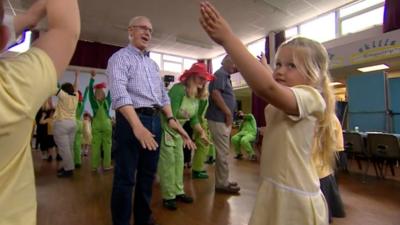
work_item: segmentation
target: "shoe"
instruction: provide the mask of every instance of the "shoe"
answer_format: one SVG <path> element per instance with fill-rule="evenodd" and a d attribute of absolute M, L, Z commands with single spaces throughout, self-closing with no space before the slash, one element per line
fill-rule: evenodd
<path fill-rule="evenodd" d="M 238 183 L 236 182 L 229 182 L 229 185 L 232 186 L 238 186 Z"/>
<path fill-rule="evenodd" d="M 249 160 L 252 161 L 256 161 L 257 160 L 256 155 L 251 155 L 250 157 L 249 155 Z"/>
<path fill-rule="evenodd" d="M 65 171 L 64 168 L 61 168 L 57 170 L 57 174 L 60 173 L 64 172 Z"/>
<path fill-rule="evenodd" d="M 47 159 L 48 162 L 51 162 L 53 159 L 51 155 L 49 155 Z"/>
<path fill-rule="evenodd" d="M 233 185 L 229 184 L 228 186 L 224 187 L 216 187 L 215 190 L 217 192 L 228 194 L 233 194 L 238 195 L 240 190 L 240 187 L 238 186 Z"/>
<path fill-rule="evenodd" d="M 176 198 L 176 200 L 181 202 L 188 203 L 193 203 L 193 198 L 185 194 L 180 194 L 182 195 L 177 195 Z"/>
<path fill-rule="evenodd" d="M 73 170 L 69 170 L 67 171 L 63 171 L 57 174 L 57 177 L 61 178 L 65 178 L 72 177 L 73 175 Z"/>
<path fill-rule="evenodd" d="M 234 158 L 239 160 L 243 159 L 243 154 L 239 153 L 241 154 L 237 154 Z"/>
<path fill-rule="evenodd" d="M 190 162 L 186 162 L 188 163 L 184 163 L 184 168 L 186 168 L 190 169 L 192 166 Z"/>
<path fill-rule="evenodd" d="M 163 207 L 164 207 L 170 210 L 175 210 L 177 209 L 176 200 L 174 199 L 167 200 L 163 199 Z"/>
<path fill-rule="evenodd" d="M 104 171 L 112 170 L 114 168 L 111 166 L 110 167 L 106 167 L 105 166 Z"/>
<path fill-rule="evenodd" d="M 62 161 L 62 157 L 58 154 L 57 153 L 56 160 L 58 161 Z"/>
<path fill-rule="evenodd" d="M 193 169 L 192 174 L 192 178 L 195 179 L 207 179 L 209 177 L 205 171 L 194 171 Z"/>
<path fill-rule="evenodd" d="M 214 163 L 215 161 L 215 159 L 214 158 L 210 156 L 205 162 L 206 164 L 210 164 L 210 165 Z"/>

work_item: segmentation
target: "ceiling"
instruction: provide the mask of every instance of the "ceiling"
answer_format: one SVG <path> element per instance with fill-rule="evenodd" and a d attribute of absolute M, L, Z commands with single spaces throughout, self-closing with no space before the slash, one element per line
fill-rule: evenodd
<path fill-rule="evenodd" d="M 131 17 L 141 15 L 149 17 L 152 21 L 154 31 L 150 50 L 193 58 L 211 58 L 224 53 L 223 49 L 212 42 L 200 26 L 198 21 L 200 0 L 120 0 L 116 1 L 104 0 L 79 0 L 81 15 L 82 30 L 80 39 L 90 41 L 121 46 L 127 45 L 127 24 Z M 248 43 L 266 36 L 268 32 L 287 28 L 348 3 L 355 0 L 229 0 L 213 0 L 212 2 L 221 12 L 231 25 L 234 32 L 243 42 Z M 32 0 L 9 0 L 18 13 L 25 10 L 31 5 Z M 6 13 L 11 11 L 6 8 Z"/>

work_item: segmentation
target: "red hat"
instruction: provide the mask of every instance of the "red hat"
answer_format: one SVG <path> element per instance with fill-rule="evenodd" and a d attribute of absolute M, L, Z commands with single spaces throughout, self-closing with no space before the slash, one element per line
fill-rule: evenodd
<path fill-rule="evenodd" d="M 82 91 L 78 90 L 79 102 L 82 102 L 83 101 L 83 97 L 81 92 Z"/>
<path fill-rule="evenodd" d="M 106 83 L 104 82 L 97 84 L 94 86 L 94 89 L 101 89 L 106 88 Z"/>
<path fill-rule="evenodd" d="M 189 77 L 192 75 L 197 75 L 202 77 L 208 81 L 214 80 L 215 78 L 214 76 L 207 71 L 206 66 L 204 63 L 194 63 L 189 70 L 185 70 L 184 72 L 179 78 L 180 81 L 184 81 Z"/>

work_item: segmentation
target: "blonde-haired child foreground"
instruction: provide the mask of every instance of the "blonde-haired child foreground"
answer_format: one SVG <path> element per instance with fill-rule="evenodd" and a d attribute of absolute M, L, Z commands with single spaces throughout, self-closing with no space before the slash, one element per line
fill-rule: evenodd
<path fill-rule="evenodd" d="M 261 63 L 251 55 L 239 39 L 234 35 L 226 21 L 210 3 L 204 1 L 201 5 L 201 15 L 200 22 L 204 29 L 213 40 L 222 45 L 234 61 L 245 80 L 254 92 L 270 104 L 265 110 L 265 114 L 268 121 L 262 145 L 261 172 L 261 183 L 258 191 L 256 203 L 249 224 L 254 225 L 262 224 L 281 225 L 297 225 L 328 224 L 328 214 L 326 202 L 319 188 L 319 180 L 311 161 L 313 140 L 315 136 L 321 150 L 329 150 L 318 153 L 327 161 L 332 162 L 333 157 L 331 149 L 334 144 L 334 135 L 331 120 L 334 111 L 334 97 L 329 85 L 328 62 L 327 52 L 321 44 L 312 40 L 304 38 L 296 38 L 283 43 L 277 51 L 276 62 L 274 72 L 267 66 L 265 56 L 262 57 Z"/>

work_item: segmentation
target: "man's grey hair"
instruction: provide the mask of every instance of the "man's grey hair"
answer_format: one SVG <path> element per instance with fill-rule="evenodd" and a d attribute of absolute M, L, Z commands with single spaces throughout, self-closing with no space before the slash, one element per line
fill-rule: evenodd
<path fill-rule="evenodd" d="M 148 17 L 142 16 L 138 16 L 131 18 L 131 20 L 129 22 L 128 28 L 129 27 L 133 25 L 136 25 L 139 21 L 146 20 L 150 22 L 151 23 L 150 19 Z"/>
<path fill-rule="evenodd" d="M 232 59 L 231 59 L 230 55 L 226 55 L 223 59 L 221 63 L 221 65 L 223 65 L 228 62 L 233 63 Z"/>

